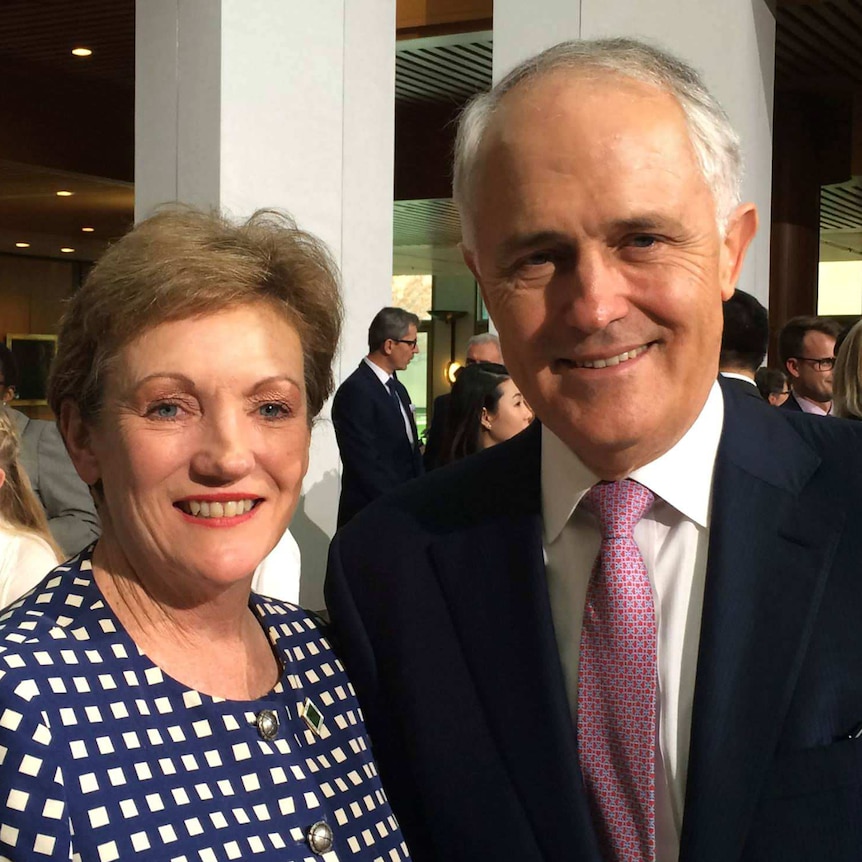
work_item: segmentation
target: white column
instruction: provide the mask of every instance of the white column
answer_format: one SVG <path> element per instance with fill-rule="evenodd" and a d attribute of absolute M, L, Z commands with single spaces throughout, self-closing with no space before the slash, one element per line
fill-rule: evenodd
<path fill-rule="evenodd" d="M 760 215 L 760 230 L 747 256 L 739 287 L 767 303 L 769 274 L 769 230 L 771 203 L 772 122 L 774 70 L 775 22 L 765 0 L 652 0 L 648 3 L 629 0 L 538 0 L 526 5 L 520 0 L 494 0 L 494 76 L 495 82 L 525 58 L 565 39 L 620 37 L 643 39 L 676 54 L 702 74 L 705 84 L 726 110 L 742 141 L 746 167 L 742 190 L 743 200 L 755 201 Z"/>
<path fill-rule="evenodd" d="M 394 131 L 395 0 L 316 0 L 312 3 L 287 3 L 282 0 L 138 0 L 136 27 L 136 219 L 144 218 L 158 203 L 175 200 L 216 207 L 239 219 L 264 206 L 288 210 L 301 226 L 326 240 L 341 268 L 346 312 L 341 354 L 336 360 L 336 382 L 348 375 L 366 352 L 367 325 L 380 307 L 391 303 Z M 339 490 L 340 465 L 327 405 L 314 428 L 310 466 L 300 506 L 291 527 L 303 554 L 301 603 L 313 608 L 323 608 L 322 587 L 328 541 L 334 531 Z"/>

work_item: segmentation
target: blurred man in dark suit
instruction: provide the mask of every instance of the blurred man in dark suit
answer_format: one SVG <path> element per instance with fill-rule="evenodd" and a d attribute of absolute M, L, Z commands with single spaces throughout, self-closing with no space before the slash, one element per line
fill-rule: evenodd
<path fill-rule="evenodd" d="M 755 380 L 755 374 L 764 361 L 768 347 L 769 334 L 768 313 L 765 307 L 752 295 L 737 289 L 731 298 L 723 303 L 723 325 L 719 364 L 719 370 L 722 376 L 743 393 L 755 397 L 760 397 Z"/>
<path fill-rule="evenodd" d="M 397 378 L 397 371 L 406 369 L 418 351 L 418 316 L 401 308 L 385 307 L 374 317 L 369 328 L 369 352 L 357 368 L 339 387 L 334 397 L 332 417 L 343 467 L 342 484 L 338 513 L 338 526 L 343 525 L 372 500 L 424 471 L 410 394 Z"/>
<path fill-rule="evenodd" d="M 791 384 L 791 394 L 782 405 L 782 409 L 822 416 L 831 415 L 832 407 L 832 375 L 835 359 L 834 355 L 836 340 L 841 333 L 841 325 L 835 320 L 818 317 L 800 316 L 793 318 L 786 323 L 779 334 L 779 351 L 781 362 L 789 376 Z"/>

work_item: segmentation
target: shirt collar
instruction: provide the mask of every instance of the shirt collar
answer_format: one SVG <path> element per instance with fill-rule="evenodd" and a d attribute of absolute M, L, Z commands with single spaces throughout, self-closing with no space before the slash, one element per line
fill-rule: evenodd
<path fill-rule="evenodd" d="M 740 373 L 732 372 L 720 372 L 720 376 L 726 378 L 738 380 L 748 383 L 756 388 L 756 383 L 752 378 Z"/>
<path fill-rule="evenodd" d="M 680 440 L 668 451 L 653 461 L 633 471 L 629 477 L 639 482 L 686 517 L 705 528 L 709 526 L 710 498 L 716 456 L 723 423 L 724 406 L 720 385 L 716 382 L 696 420 Z M 585 493 L 600 480 L 551 430 L 542 426 L 541 478 L 545 544 L 551 544 L 560 534 Z"/>
<path fill-rule="evenodd" d="M 814 415 L 826 416 L 832 414 L 832 406 L 831 403 L 828 411 L 824 410 L 820 405 L 809 399 L 793 391 L 793 395 L 802 411 Z"/>
<path fill-rule="evenodd" d="M 363 362 L 365 362 L 384 386 L 387 385 L 389 379 L 393 376 L 387 372 L 367 357 L 363 357 Z"/>

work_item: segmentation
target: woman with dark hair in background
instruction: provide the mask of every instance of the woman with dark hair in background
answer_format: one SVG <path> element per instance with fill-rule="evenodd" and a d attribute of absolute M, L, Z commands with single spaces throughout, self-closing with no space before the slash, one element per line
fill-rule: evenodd
<path fill-rule="evenodd" d="M 533 414 L 521 393 L 503 365 L 494 363 L 480 362 L 465 367 L 459 374 L 453 387 L 442 450 L 441 464 L 453 462 L 511 438 L 528 426 L 533 418 Z"/>

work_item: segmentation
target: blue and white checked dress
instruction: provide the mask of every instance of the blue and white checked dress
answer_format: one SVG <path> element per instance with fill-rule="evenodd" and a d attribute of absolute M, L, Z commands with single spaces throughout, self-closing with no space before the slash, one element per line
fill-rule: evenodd
<path fill-rule="evenodd" d="M 105 602 L 94 581 L 89 550 L 53 571 L 36 589 L 0 616 L 0 860 L 58 859 L 103 862 L 120 859 L 197 862 L 243 859 L 272 860 L 399 862 L 410 858 L 380 783 L 354 692 L 326 639 L 306 613 L 290 605 L 252 595 L 252 604 L 285 670 L 272 692 L 254 701 L 229 701 L 202 694 L 167 676 L 139 651 Z M 325 820 L 335 836 L 331 851 L 314 854 L 306 838 L 311 825 Z M 257 728 L 257 713 L 273 709 L 281 722 L 276 738 L 268 742 Z M 312 731 L 300 715 L 308 697 L 324 716 L 319 735 Z"/>

